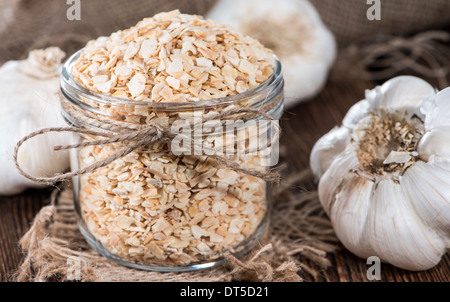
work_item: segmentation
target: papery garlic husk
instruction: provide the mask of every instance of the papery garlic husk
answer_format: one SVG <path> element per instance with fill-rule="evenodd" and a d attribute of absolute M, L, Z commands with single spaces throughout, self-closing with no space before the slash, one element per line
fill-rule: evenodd
<path fill-rule="evenodd" d="M 218 0 L 215 5 L 205 17 L 221 23 L 231 25 L 240 31 L 258 40 L 267 47 L 272 49 L 279 58 L 283 66 L 283 74 L 285 82 L 285 107 L 291 107 L 299 102 L 310 99 L 320 91 L 326 82 L 329 70 L 336 56 L 336 43 L 333 35 L 322 22 L 318 13 L 312 4 L 306 0 L 282 0 L 278 1 L 266 0 Z"/>
<path fill-rule="evenodd" d="M 382 85 L 366 92 L 366 98 L 355 104 L 347 113 L 341 127 L 336 127 L 316 142 L 310 157 L 311 168 L 319 183 L 318 188 L 320 201 L 331 220 L 336 234 L 344 246 L 357 256 L 364 258 L 377 255 L 381 260 L 407 270 L 425 270 L 434 267 L 450 247 L 450 87 L 439 92 L 422 79 L 410 76 L 401 76 L 391 79 Z"/>
<path fill-rule="evenodd" d="M 46 49 L 30 51 L 28 59 L 20 61 L 9 61 L 0 68 L 0 104 L 2 108 L 1 113 L 0 136 L 2 140 L 0 148 L 0 195 L 9 195 L 19 193 L 30 187 L 40 187 L 21 175 L 16 168 L 12 157 L 16 143 L 31 132 L 46 127 L 62 127 L 66 125 L 60 113 L 59 88 L 61 61 L 65 54 L 59 48 L 51 47 Z M 19 151 L 18 160 L 25 171 L 35 176 L 50 176 L 65 171 L 69 165 L 68 151 L 53 151 L 54 146 L 69 143 L 71 138 L 65 133 L 51 133 L 27 141 Z"/>

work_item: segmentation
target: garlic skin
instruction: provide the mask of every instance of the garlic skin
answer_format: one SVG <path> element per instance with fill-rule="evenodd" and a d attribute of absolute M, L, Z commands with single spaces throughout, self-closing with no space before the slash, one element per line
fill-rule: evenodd
<path fill-rule="evenodd" d="M 2 108 L 0 115 L 1 122 L 0 127 L 0 136 L 2 140 L 0 151 L 0 195 L 6 195 L 17 194 L 30 187 L 40 187 L 21 175 L 17 170 L 12 158 L 14 149 L 17 142 L 32 131 L 51 126 L 60 127 L 66 126 L 60 112 L 60 104 L 58 95 L 59 87 L 59 76 L 61 61 L 65 54 L 58 48 L 52 47 L 44 50 L 35 50 L 30 52 L 28 59 L 21 61 L 9 61 L 0 68 L 0 104 Z M 49 176 L 55 173 L 62 172 L 69 167 L 69 157 L 67 151 L 53 151 L 53 146 L 70 143 L 70 138 L 66 133 L 49 133 L 38 138 L 34 138 L 24 144 L 18 155 L 18 161 L 27 172 L 37 176 Z"/>
<path fill-rule="evenodd" d="M 269 0 L 218 0 L 214 6 L 205 17 L 220 23 L 231 25 L 240 31 L 258 40 L 267 47 L 272 49 L 279 58 L 283 66 L 283 74 L 285 82 L 285 106 L 289 108 L 302 101 L 310 99 L 320 91 L 326 82 L 329 70 L 336 57 L 337 48 L 334 36 L 322 22 L 318 13 L 312 4 L 306 0 L 281 0 L 276 2 Z"/>
<path fill-rule="evenodd" d="M 366 98 L 353 106 L 347 113 L 341 127 L 336 127 L 316 142 L 310 156 L 311 169 L 318 180 L 319 199 L 332 222 L 335 232 L 344 246 L 357 256 L 364 258 L 377 255 L 383 261 L 406 270 L 425 270 L 434 267 L 450 247 L 450 87 L 438 92 L 424 80 L 410 76 L 401 76 L 392 79 L 380 86 L 366 92 Z"/>

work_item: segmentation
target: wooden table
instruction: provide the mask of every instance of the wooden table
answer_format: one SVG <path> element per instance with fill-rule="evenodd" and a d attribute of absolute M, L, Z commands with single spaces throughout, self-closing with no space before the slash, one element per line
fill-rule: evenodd
<path fill-rule="evenodd" d="M 333 127 L 340 124 L 343 117 L 350 106 L 364 97 L 364 90 L 372 88 L 374 84 L 366 81 L 348 82 L 335 81 L 329 83 L 317 98 L 309 102 L 301 104 L 285 113 L 282 121 L 283 135 L 281 144 L 288 149 L 286 159 L 292 169 L 305 169 L 308 165 L 308 160 L 311 149 L 316 140 Z M 35 215 L 48 200 L 51 189 L 29 190 L 22 194 L 9 197 L 0 197 L 0 280 L 7 280 L 8 276 L 16 269 L 21 261 L 21 254 L 18 242 L 21 237 L 27 230 Z M 333 266 L 321 271 L 318 277 L 314 281 L 368 281 L 366 275 L 368 267 L 363 259 L 359 259 L 344 249 L 342 249 L 335 254 L 330 256 Z M 412 272 L 401 270 L 387 264 L 381 264 L 381 281 L 450 281 L 450 254 L 446 254 L 438 266 L 430 270 L 421 272 Z"/>

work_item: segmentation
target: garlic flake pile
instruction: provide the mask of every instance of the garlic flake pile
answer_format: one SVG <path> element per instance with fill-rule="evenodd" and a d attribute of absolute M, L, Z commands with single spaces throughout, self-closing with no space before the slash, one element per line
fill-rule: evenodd
<path fill-rule="evenodd" d="M 277 1 L 267 0 L 218 0 L 216 4 L 205 17 L 216 21 L 233 26 L 241 32 L 259 40 L 263 45 L 273 50 L 280 59 L 283 66 L 283 74 L 285 81 L 285 107 L 291 107 L 301 101 L 311 98 L 321 90 L 327 78 L 328 72 L 336 56 L 336 43 L 333 35 L 322 22 L 318 13 L 312 4 L 306 0 L 281 0 Z"/>
<path fill-rule="evenodd" d="M 401 76 L 392 79 L 372 90 L 367 90 L 365 99 L 355 104 L 348 112 L 343 121 L 342 126 L 333 129 L 316 142 L 311 154 L 310 163 L 314 174 L 319 180 L 319 198 L 333 224 L 336 234 L 346 248 L 360 257 L 378 256 L 382 260 L 404 269 L 413 270 L 424 270 L 435 266 L 450 247 L 450 87 L 438 92 L 426 82 L 418 78 L 410 76 Z"/>
<path fill-rule="evenodd" d="M 7 195 L 19 193 L 29 187 L 39 187 L 18 173 L 12 158 L 15 145 L 21 139 L 33 131 L 50 126 L 61 127 L 66 125 L 61 115 L 58 95 L 59 87 L 59 75 L 62 58 L 66 55 L 58 48 L 52 47 L 44 50 L 35 50 L 30 52 L 27 60 L 17 61 L 9 61 L 0 68 L 0 114 L 0 136 L 1 140 L 0 149 L 0 195 Z M 53 152 L 53 146 L 71 142 L 67 133 L 51 133 L 32 139 L 24 144 L 18 155 L 18 160 L 21 165 L 28 173 L 38 176 L 49 176 L 67 169 L 69 165 L 68 152 L 63 151 Z"/>

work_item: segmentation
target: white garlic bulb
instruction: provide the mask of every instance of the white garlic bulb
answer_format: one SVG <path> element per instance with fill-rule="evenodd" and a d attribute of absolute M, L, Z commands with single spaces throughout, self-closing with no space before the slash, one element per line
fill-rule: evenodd
<path fill-rule="evenodd" d="M 285 81 L 285 107 L 291 107 L 301 101 L 311 98 L 321 90 L 327 78 L 328 72 L 336 56 L 336 43 L 333 35 L 325 26 L 313 5 L 306 0 L 281 0 L 277 1 L 267 0 L 218 0 L 215 5 L 205 17 L 221 23 L 231 25 L 245 34 L 257 39 L 267 47 L 271 48 L 278 57 L 283 65 L 283 74 Z"/>
<path fill-rule="evenodd" d="M 366 91 L 366 98 L 353 106 L 344 118 L 342 126 L 334 129 L 317 141 L 311 153 L 310 162 L 314 174 L 319 180 L 319 198 L 333 225 L 337 235 L 344 246 L 359 257 L 377 256 L 384 261 L 404 269 L 413 270 L 424 270 L 435 266 L 450 247 L 450 87 L 438 92 L 426 82 L 418 78 L 410 76 L 402 76 L 391 79 L 375 89 Z"/>
<path fill-rule="evenodd" d="M 28 59 L 21 61 L 9 61 L 0 68 L 0 105 L 2 109 L 0 113 L 0 136 L 2 140 L 0 147 L 0 194 L 7 195 L 19 193 L 29 187 L 40 187 L 21 175 L 17 170 L 13 161 L 13 153 L 16 143 L 31 132 L 43 128 L 53 126 L 66 126 L 60 112 L 59 98 L 57 93 L 59 89 L 59 76 L 61 61 L 65 54 L 58 48 L 52 47 L 44 50 L 35 50 L 30 52 Z M 66 133 L 51 133 L 27 141 L 19 151 L 18 160 L 25 171 L 36 176 L 49 176 L 67 169 L 69 165 L 68 151 L 53 151 L 54 146 L 71 142 Z"/>

